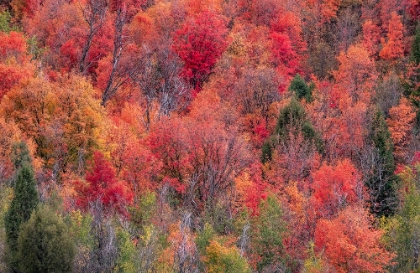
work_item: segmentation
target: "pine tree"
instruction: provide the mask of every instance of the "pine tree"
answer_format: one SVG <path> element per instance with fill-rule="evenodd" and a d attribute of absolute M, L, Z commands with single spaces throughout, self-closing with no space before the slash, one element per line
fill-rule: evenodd
<path fill-rule="evenodd" d="M 12 270 L 16 270 L 17 268 L 18 262 L 16 254 L 17 250 L 17 241 L 21 225 L 27 221 L 28 221 L 31 215 L 32 211 L 36 208 L 39 201 L 36 187 L 36 183 L 31 165 L 30 164 L 30 157 L 26 154 L 27 149 L 25 144 L 21 143 L 17 145 L 21 148 L 18 156 L 14 160 L 15 166 L 19 166 L 17 177 L 14 184 L 14 196 L 11 202 L 10 207 L 5 217 L 5 224 L 7 243 L 9 250 L 8 256 L 9 260 L 9 264 Z"/>
<path fill-rule="evenodd" d="M 395 216 L 386 220 L 384 229 L 388 232 L 384 235 L 384 240 L 393 252 L 397 254 L 394 260 L 394 263 L 390 272 L 419 272 L 420 268 L 419 246 L 420 244 L 420 192 L 419 184 L 420 178 L 420 164 L 417 163 L 413 166 L 406 167 L 399 175 L 403 185 L 401 188 L 401 196 L 404 201 Z"/>
<path fill-rule="evenodd" d="M 397 192 L 398 178 L 394 173 L 396 168 L 393 155 L 393 143 L 386 123 L 382 111 L 378 108 L 374 116 L 369 137 L 370 144 L 373 149 L 373 161 L 371 170 L 366 182 L 370 197 L 369 203 L 370 201 L 371 212 L 378 216 L 388 216 L 394 213 L 398 205 L 398 196 Z"/>
<path fill-rule="evenodd" d="M 273 151 L 278 144 L 282 142 L 286 144 L 290 141 L 290 137 L 299 134 L 301 134 L 306 142 L 309 143 L 309 146 L 314 147 L 320 154 L 323 150 L 322 141 L 309 120 L 305 111 L 301 104 L 294 98 L 292 98 L 289 104 L 283 108 L 280 112 L 274 134 L 266 140 L 262 147 L 261 160 L 264 163 L 271 160 Z"/>
<path fill-rule="evenodd" d="M 301 104 L 292 97 L 291 103 L 281 110 L 277 123 L 276 127 L 275 132 L 281 139 L 287 141 L 291 134 L 301 133 L 304 139 L 314 145 L 319 152 L 323 151 L 322 150 L 322 142 L 320 138 L 309 120 L 305 111 Z"/>
<path fill-rule="evenodd" d="M 296 97 L 300 100 L 304 98 L 309 103 L 312 99 L 312 91 L 311 89 L 302 77 L 298 74 L 293 78 L 293 79 L 291 83 L 290 82 L 289 90 L 295 93 Z"/>
<path fill-rule="evenodd" d="M 22 225 L 18 240 L 18 253 L 19 267 L 21 272 L 71 272 L 74 254 L 75 254 L 73 242 L 70 237 L 66 226 L 61 218 L 47 206 L 42 206 L 33 213 L 28 222 Z"/>

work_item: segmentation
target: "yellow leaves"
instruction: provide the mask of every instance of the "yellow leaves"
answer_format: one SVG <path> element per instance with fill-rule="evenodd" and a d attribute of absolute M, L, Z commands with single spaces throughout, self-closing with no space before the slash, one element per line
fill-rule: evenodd
<path fill-rule="evenodd" d="M 222 273 L 227 272 L 236 273 L 242 273 L 251 272 L 251 270 L 245 259 L 241 257 L 236 247 L 228 247 L 222 246 L 218 241 L 212 240 L 209 245 L 206 249 L 206 257 L 202 260 L 206 264 L 206 268 L 208 273 Z"/>
<path fill-rule="evenodd" d="M 242 174 L 234 179 L 236 187 L 237 190 L 240 196 L 244 196 L 246 194 L 247 190 L 247 189 L 253 185 L 253 183 L 250 178 L 250 176 L 248 172 L 243 172 Z"/>
<path fill-rule="evenodd" d="M 289 206 L 292 212 L 300 218 L 304 217 L 305 212 L 307 204 L 307 199 L 302 192 L 298 189 L 297 184 L 297 182 L 291 182 L 285 187 L 284 192 L 288 200 Z"/>
<path fill-rule="evenodd" d="M 46 166 L 53 166 L 57 160 L 62 160 L 63 155 L 72 163 L 79 161 L 90 153 L 90 149 L 105 147 L 105 135 L 107 126 L 104 109 L 100 105 L 99 100 L 95 98 L 95 91 L 88 81 L 78 76 L 58 78 L 56 82 L 51 82 L 40 77 L 28 79 L 7 93 L 3 99 L 1 105 L 0 116 L 4 117 L 6 122 L 14 122 L 24 134 L 24 137 L 35 142 L 37 155 L 43 159 Z"/>

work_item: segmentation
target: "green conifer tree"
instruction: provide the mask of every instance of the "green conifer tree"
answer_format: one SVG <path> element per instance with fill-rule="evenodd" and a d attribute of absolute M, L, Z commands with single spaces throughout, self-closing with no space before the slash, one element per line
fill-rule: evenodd
<path fill-rule="evenodd" d="M 411 59 L 413 63 L 417 65 L 420 64 L 420 26 L 419 24 L 416 28 L 416 33 L 412 44 L 411 53 Z"/>
<path fill-rule="evenodd" d="M 398 205 L 398 193 L 397 195 L 398 178 L 394 173 L 396 168 L 393 155 L 393 143 L 382 111 L 378 107 L 374 116 L 370 133 L 369 138 L 370 143 L 373 149 L 374 160 L 372 163 L 372 169 L 370 170 L 370 174 L 367 178 L 366 183 L 370 196 L 370 201 L 371 212 L 378 216 L 388 216 L 394 213 Z"/>
<path fill-rule="evenodd" d="M 56 273 L 71 272 L 73 260 L 75 254 L 74 245 L 70 236 L 67 228 L 62 219 L 52 210 L 46 206 L 42 206 L 33 212 L 28 222 L 23 224 L 18 238 L 18 256 L 20 272 L 37 273 L 47 273 L 52 272 Z"/>
<path fill-rule="evenodd" d="M 301 99 L 305 98 L 308 103 L 312 100 L 312 91 L 311 89 L 302 77 L 298 74 L 293 78 L 293 79 L 290 84 L 289 89 L 291 91 L 296 95 L 297 99 L 301 100 Z"/>
<path fill-rule="evenodd" d="M 306 141 L 319 152 L 322 153 L 323 149 L 322 139 L 321 139 L 309 120 L 305 111 L 301 104 L 294 98 L 292 98 L 289 104 L 283 108 L 280 112 L 274 134 L 266 140 L 262 147 L 261 160 L 264 163 L 272 159 L 272 152 L 280 140 L 286 144 L 289 142 L 291 135 L 301 134 Z"/>
<path fill-rule="evenodd" d="M 287 266 L 287 262 L 288 258 L 284 250 L 283 240 L 286 228 L 283 218 L 283 212 L 277 199 L 275 196 L 270 196 L 265 200 L 261 201 L 259 208 L 260 208 L 260 214 L 255 220 L 253 228 L 252 241 L 253 245 L 252 250 L 261 258 L 257 264 L 257 268 L 258 272 L 276 272 L 277 268 L 281 272 L 289 272 L 289 268 Z"/>
<path fill-rule="evenodd" d="M 7 257 L 9 262 L 9 266 L 13 271 L 17 270 L 18 263 L 17 254 L 17 241 L 21 225 L 30 219 L 31 214 L 37 206 L 39 201 L 36 187 L 36 183 L 31 164 L 30 166 L 31 159 L 27 152 L 28 151 L 25 143 L 20 143 L 15 147 L 20 147 L 20 152 L 16 152 L 13 160 L 17 168 L 18 166 L 18 171 L 16 179 L 14 183 L 14 196 L 11 202 L 9 209 L 6 214 L 5 219 L 6 240 L 8 248 L 8 253 Z"/>

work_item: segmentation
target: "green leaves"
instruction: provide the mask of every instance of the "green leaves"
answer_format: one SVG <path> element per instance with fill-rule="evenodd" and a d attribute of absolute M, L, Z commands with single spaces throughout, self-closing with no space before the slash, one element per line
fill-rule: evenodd
<path fill-rule="evenodd" d="M 73 260 L 75 253 L 73 242 L 63 221 L 56 213 L 46 206 L 42 206 L 34 212 L 28 222 L 23 225 L 19 234 L 18 245 L 18 251 L 19 267 L 22 272 L 34 273 L 39 272 L 71 272 Z"/>
<path fill-rule="evenodd" d="M 304 97 L 307 102 L 311 102 L 312 100 L 312 88 L 308 86 L 308 85 L 302 77 L 298 74 L 296 74 L 296 75 L 291 82 L 289 87 L 289 91 L 293 92 L 299 100 L 303 99 Z"/>
<path fill-rule="evenodd" d="M 18 149 L 14 149 L 16 155 L 14 158 L 15 166 L 19 167 L 17 177 L 14 186 L 14 195 L 9 209 L 5 217 L 5 225 L 7 240 L 7 244 L 9 248 L 9 264 L 12 269 L 16 269 L 19 263 L 18 257 L 16 255 L 18 238 L 21 225 L 28 221 L 33 211 L 37 206 L 39 201 L 36 187 L 36 183 L 30 162 L 31 160 L 28 154 L 28 151 L 25 143 L 20 143 L 14 147 L 19 147 L 20 151 Z"/>

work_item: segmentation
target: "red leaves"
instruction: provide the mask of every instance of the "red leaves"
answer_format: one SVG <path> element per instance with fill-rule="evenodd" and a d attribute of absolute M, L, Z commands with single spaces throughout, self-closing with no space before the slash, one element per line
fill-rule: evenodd
<path fill-rule="evenodd" d="M 77 182 L 76 186 L 78 194 L 78 197 L 76 201 L 78 206 L 82 208 L 87 209 L 89 205 L 98 202 L 106 208 L 104 209 L 114 209 L 121 213 L 126 213 L 125 205 L 130 204 L 133 199 L 133 195 L 124 181 L 120 181 L 116 178 L 115 171 L 111 164 L 107 161 L 102 153 L 95 151 L 93 158 L 93 168 L 85 175 L 86 182 Z"/>
<path fill-rule="evenodd" d="M 2 59 L 6 59 L 12 57 L 16 58 L 17 60 L 22 61 L 26 56 L 26 41 L 24 36 L 20 33 L 12 31 L 8 34 L 4 33 L 5 32 L 0 32 L 0 55 Z"/>
<path fill-rule="evenodd" d="M 29 56 L 26 51 L 27 50 L 26 41 L 25 37 L 20 33 L 12 31 L 8 34 L 0 32 L 0 102 L 5 93 L 9 91 L 14 86 L 20 82 L 20 80 L 30 77 L 33 72 L 33 68 L 29 61 Z"/>
<path fill-rule="evenodd" d="M 301 37 L 302 33 L 300 20 L 297 16 L 290 12 L 282 12 L 277 21 L 272 23 L 270 38 L 272 43 L 271 47 L 274 62 L 278 68 L 280 74 L 292 77 L 297 73 L 301 73 L 302 59 L 304 59 L 304 52 L 306 48 L 306 44 Z"/>
<path fill-rule="evenodd" d="M 175 51 L 185 63 L 182 74 L 191 84 L 196 91 L 200 91 L 203 83 L 207 78 L 215 64 L 226 48 L 227 44 L 226 37 L 228 30 L 226 27 L 224 18 L 210 11 L 204 11 L 194 17 L 189 19 L 175 32 L 173 48 Z"/>

